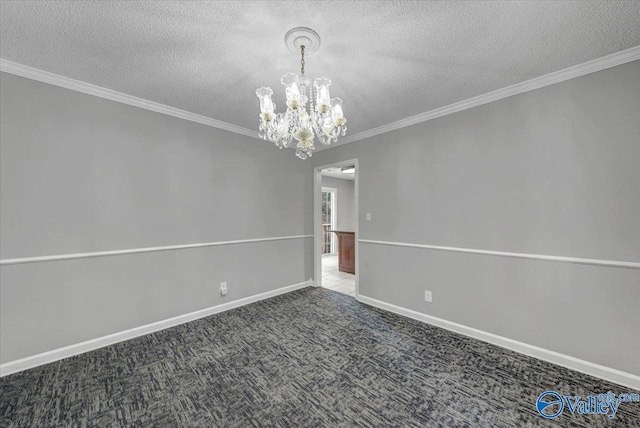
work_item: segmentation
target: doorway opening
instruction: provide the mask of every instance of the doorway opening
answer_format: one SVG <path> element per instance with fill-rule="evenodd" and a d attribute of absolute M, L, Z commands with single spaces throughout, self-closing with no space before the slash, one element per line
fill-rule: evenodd
<path fill-rule="evenodd" d="M 358 296 L 358 248 L 357 237 L 358 221 L 357 198 L 358 191 L 357 174 L 357 160 L 351 160 L 315 168 L 314 185 L 315 189 L 314 211 L 315 209 L 314 222 L 315 270 L 316 285 L 354 297 Z"/>

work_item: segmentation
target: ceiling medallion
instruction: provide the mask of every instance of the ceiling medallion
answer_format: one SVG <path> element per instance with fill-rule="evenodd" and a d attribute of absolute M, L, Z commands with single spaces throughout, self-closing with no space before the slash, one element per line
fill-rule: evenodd
<path fill-rule="evenodd" d="M 255 91 L 259 99 L 261 112 L 260 117 L 259 134 L 260 138 L 273 142 L 280 148 L 295 148 L 297 156 L 302 159 L 310 158 L 315 148 L 314 142 L 315 136 L 325 146 L 337 141 L 339 135 L 345 136 L 347 128 L 345 125 L 347 120 L 343 115 L 342 108 L 342 100 L 338 98 L 330 98 L 329 91 L 331 80 L 325 77 L 316 78 L 311 86 L 311 79 L 305 76 L 305 54 L 310 54 L 318 50 L 320 43 L 320 37 L 315 31 L 304 27 L 296 27 L 285 34 L 285 45 L 293 52 L 301 55 L 301 72 L 299 77 L 296 73 L 288 73 L 281 77 L 281 82 L 285 88 L 287 110 L 282 113 L 275 113 L 275 106 L 271 98 L 273 91 L 268 87 L 262 87 Z M 294 146 L 294 139 L 298 142 Z"/>

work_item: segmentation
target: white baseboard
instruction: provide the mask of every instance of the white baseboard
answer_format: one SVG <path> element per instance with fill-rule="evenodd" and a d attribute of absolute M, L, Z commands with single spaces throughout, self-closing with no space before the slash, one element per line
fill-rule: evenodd
<path fill-rule="evenodd" d="M 6 363 L 0 365 L 0 377 L 56 361 L 103 347 L 165 329 L 189 322 L 194 320 L 225 311 L 313 285 L 313 281 L 310 280 L 229 302 L 182 315 L 116 333 L 49 351 Z"/>
<path fill-rule="evenodd" d="M 604 366 L 546 349 L 507 338 L 473 328 L 429 315 L 364 296 L 360 295 L 355 298 L 362 303 L 439 327 L 514 351 L 602 379 L 640 391 L 640 376 Z"/>

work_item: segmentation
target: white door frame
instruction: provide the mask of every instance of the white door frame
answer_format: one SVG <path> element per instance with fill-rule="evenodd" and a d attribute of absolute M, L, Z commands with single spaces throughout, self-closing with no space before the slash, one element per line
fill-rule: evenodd
<path fill-rule="evenodd" d="M 355 180 L 354 185 L 355 195 L 354 206 L 356 222 L 355 223 L 355 277 L 355 297 L 359 298 L 359 276 L 360 272 L 359 259 L 359 193 L 359 175 L 358 158 L 325 165 L 314 167 L 314 201 L 313 206 L 314 214 L 313 219 L 314 241 L 314 281 L 316 286 L 322 286 L 322 234 L 321 197 L 322 179 L 321 170 L 328 168 L 336 168 L 353 165 L 355 166 Z"/>

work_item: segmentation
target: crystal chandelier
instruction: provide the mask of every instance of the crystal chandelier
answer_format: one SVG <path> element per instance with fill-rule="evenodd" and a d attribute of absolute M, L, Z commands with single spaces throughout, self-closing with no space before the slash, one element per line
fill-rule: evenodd
<path fill-rule="evenodd" d="M 260 117 L 259 134 L 260 138 L 273 142 L 280 148 L 290 148 L 295 147 L 297 156 L 303 160 L 311 156 L 315 148 L 314 141 L 315 136 L 323 145 L 328 145 L 332 142 L 336 142 L 340 135 L 344 136 L 347 130 L 346 123 L 342 110 L 342 100 L 338 98 L 330 98 L 329 91 L 330 81 L 327 77 L 316 78 L 311 86 L 311 80 L 305 76 L 305 53 L 308 55 L 318 50 L 320 43 L 320 38 L 316 32 L 308 28 L 300 27 L 290 30 L 285 37 L 285 42 L 290 50 L 301 55 L 301 74 L 289 73 L 282 76 L 281 82 L 285 88 L 287 110 L 283 113 L 274 113 L 276 107 L 271 98 L 273 91 L 268 87 L 261 87 L 255 92 L 259 99 L 261 112 Z"/>

